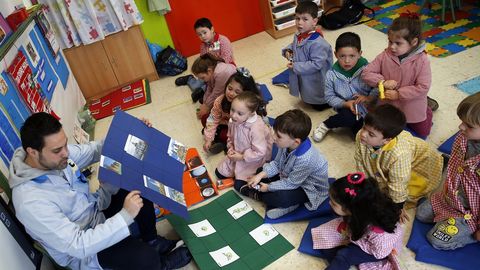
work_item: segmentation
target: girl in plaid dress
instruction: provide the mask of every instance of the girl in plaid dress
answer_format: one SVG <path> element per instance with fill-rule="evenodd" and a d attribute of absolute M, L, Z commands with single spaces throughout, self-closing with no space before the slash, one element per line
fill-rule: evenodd
<path fill-rule="evenodd" d="M 330 264 L 326 269 L 348 269 L 353 265 L 359 265 L 359 269 L 399 269 L 398 262 L 396 258 L 397 251 L 401 250 L 403 229 L 399 224 L 400 210 L 391 199 L 381 192 L 376 181 L 372 178 L 366 178 L 364 174 L 359 172 L 336 180 L 330 187 L 330 203 L 333 210 L 340 217 L 312 229 L 313 249 L 322 249 L 322 253 Z"/>
<path fill-rule="evenodd" d="M 423 202 L 418 208 L 416 216 L 420 221 L 428 223 L 435 222 L 435 226 L 427 233 L 427 238 L 434 248 L 442 250 L 451 250 L 459 248 L 471 243 L 475 243 L 480 240 L 480 92 L 464 99 L 457 108 L 457 114 L 462 122 L 459 127 L 460 131 L 454 142 L 450 159 L 447 168 L 447 176 L 442 190 L 432 195 L 430 199 Z"/>

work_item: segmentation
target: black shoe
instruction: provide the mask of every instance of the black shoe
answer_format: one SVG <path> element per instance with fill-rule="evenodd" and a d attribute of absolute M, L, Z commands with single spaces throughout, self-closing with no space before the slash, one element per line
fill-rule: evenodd
<path fill-rule="evenodd" d="M 176 86 L 180 86 L 187 85 L 189 79 L 193 77 L 193 75 L 188 75 L 179 77 L 175 80 L 175 84 Z"/>
<path fill-rule="evenodd" d="M 245 185 L 240 188 L 240 193 L 245 196 L 249 197 L 255 200 L 260 200 L 259 193 L 259 191 L 255 189 L 251 188 L 247 185 Z"/>
<path fill-rule="evenodd" d="M 432 111 L 436 111 L 439 107 L 439 105 L 437 101 L 427 96 L 427 105 Z"/>
<path fill-rule="evenodd" d="M 210 154 L 217 154 L 225 150 L 226 148 L 226 144 L 221 142 L 218 142 L 214 143 L 210 146 L 209 151 Z"/>
<path fill-rule="evenodd" d="M 160 259 L 163 261 L 162 265 L 162 269 L 177 269 L 183 267 L 189 263 L 191 261 L 192 257 L 191 253 L 189 252 L 188 248 L 184 247 L 179 247 L 181 248 L 176 249 L 162 258 Z"/>
<path fill-rule="evenodd" d="M 204 93 L 203 89 L 199 88 L 197 88 L 192 92 L 191 97 L 193 102 L 196 103 L 198 101 L 203 98 L 204 94 Z"/>
<path fill-rule="evenodd" d="M 184 244 L 183 241 L 179 240 L 169 240 L 161 236 L 157 236 L 157 238 L 149 243 L 151 247 L 152 247 L 156 250 L 158 254 L 162 255 L 168 253 L 176 247 L 177 247 L 177 243 L 180 246 Z"/>
<path fill-rule="evenodd" d="M 331 108 L 331 106 L 327 103 L 323 104 L 310 104 L 310 105 L 313 109 L 317 111 L 321 111 Z"/>

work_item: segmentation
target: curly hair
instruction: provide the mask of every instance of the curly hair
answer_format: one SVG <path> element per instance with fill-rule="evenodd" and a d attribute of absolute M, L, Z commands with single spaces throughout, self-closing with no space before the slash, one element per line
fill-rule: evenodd
<path fill-rule="evenodd" d="M 330 187 L 330 193 L 331 199 L 350 212 L 350 216 L 345 216 L 344 219 L 347 224 L 351 234 L 351 239 L 355 241 L 361 238 L 365 233 L 369 225 L 377 226 L 389 233 L 393 233 L 399 220 L 401 211 L 389 197 L 380 190 L 375 179 L 371 178 L 367 178 L 359 183 L 351 183 L 348 179 L 348 175 L 336 180 Z"/>

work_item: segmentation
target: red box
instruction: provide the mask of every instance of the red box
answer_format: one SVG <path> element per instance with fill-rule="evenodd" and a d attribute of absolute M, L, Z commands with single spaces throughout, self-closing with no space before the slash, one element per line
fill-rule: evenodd
<path fill-rule="evenodd" d="M 6 18 L 7 22 L 14 32 L 15 31 L 21 23 L 27 19 L 28 15 L 27 11 L 26 10 L 24 6 L 23 8 L 16 10 Z"/>

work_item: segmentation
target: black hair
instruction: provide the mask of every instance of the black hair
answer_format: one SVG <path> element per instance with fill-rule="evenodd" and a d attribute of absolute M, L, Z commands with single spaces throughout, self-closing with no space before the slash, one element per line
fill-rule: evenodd
<path fill-rule="evenodd" d="M 312 123 L 310 117 L 306 113 L 301 110 L 297 109 L 293 109 L 288 111 L 277 117 L 274 123 L 273 128 L 275 132 L 280 132 L 288 135 L 294 139 L 299 138 L 302 142 L 306 140 L 310 134 Z"/>
<path fill-rule="evenodd" d="M 201 19 L 197 19 L 194 25 L 194 29 L 196 30 L 197 28 L 204 27 L 210 29 L 212 29 L 213 26 L 211 22 L 208 18 L 199 18 Z"/>
<path fill-rule="evenodd" d="M 419 16 L 415 14 L 411 14 L 409 15 L 401 15 L 395 19 L 394 19 L 392 23 L 388 29 L 388 33 L 394 32 L 398 32 L 399 35 L 410 43 L 416 38 L 418 40 L 417 44 L 415 48 L 421 44 L 422 39 L 422 24 L 421 20 Z"/>
<path fill-rule="evenodd" d="M 295 11 L 296 14 L 310 14 L 314 20 L 315 19 L 318 18 L 318 5 L 315 3 L 311 1 L 303 1 L 298 3 L 296 8 Z"/>
<path fill-rule="evenodd" d="M 216 66 L 218 62 L 224 62 L 224 60 L 220 58 L 209 53 L 207 53 L 200 56 L 196 59 L 192 65 L 191 70 L 193 74 L 206 73 L 207 73 L 209 67 L 210 68 L 215 69 Z"/>
<path fill-rule="evenodd" d="M 383 104 L 378 106 L 371 111 L 366 115 L 364 124 L 373 128 L 376 130 L 380 131 L 385 139 L 394 138 L 404 130 L 406 126 L 406 118 L 404 113 L 400 110 L 394 106 L 389 104 Z"/>
<path fill-rule="evenodd" d="M 371 178 L 366 178 L 362 181 L 358 181 L 359 178 L 353 178 L 354 174 L 358 176 L 361 174 L 357 173 L 337 179 L 330 187 L 330 197 L 345 210 L 349 211 L 351 215 L 343 217 L 350 231 L 352 240 L 355 241 L 359 239 L 365 234 L 367 227 L 371 225 L 380 227 L 385 231 L 389 233 L 393 233 L 400 218 L 401 209 L 397 207 L 393 200 L 383 193 L 379 188 L 375 179 Z M 351 183 L 348 179 L 349 176 L 353 183 Z"/>
<path fill-rule="evenodd" d="M 347 32 L 343 33 L 337 38 L 335 46 L 335 50 L 337 51 L 342 48 L 349 47 L 356 48 L 360 53 L 361 49 L 361 40 L 358 34 L 351 32 Z"/>
<path fill-rule="evenodd" d="M 233 81 L 235 81 L 241 85 L 244 92 L 248 91 L 253 93 L 261 97 L 262 96 L 259 90 L 255 81 L 251 75 L 246 76 L 241 72 L 237 70 L 234 74 L 231 75 L 225 84 L 225 93 L 229 84 Z M 231 104 L 225 96 L 222 100 L 221 105 L 222 111 L 227 113 L 230 112 Z M 262 98 L 262 103 L 256 113 L 262 116 L 266 116 L 266 104 Z"/>
<path fill-rule="evenodd" d="M 26 151 L 28 147 L 29 147 L 38 151 L 41 151 L 44 146 L 44 137 L 53 134 L 57 133 L 62 129 L 62 124 L 55 117 L 48 113 L 42 112 L 33 114 L 27 118 L 20 130 L 20 135 L 23 149 Z"/>

